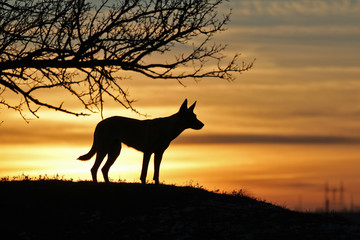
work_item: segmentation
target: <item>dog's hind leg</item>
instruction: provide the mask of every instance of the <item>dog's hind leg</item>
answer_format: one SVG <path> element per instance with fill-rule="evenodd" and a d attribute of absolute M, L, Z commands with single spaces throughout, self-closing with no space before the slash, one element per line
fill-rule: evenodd
<path fill-rule="evenodd" d="M 163 156 L 163 152 L 155 152 L 154 163 L 154 175 L 153 180 L 155 180 L 155 184 L 158 185 L 159 183 L 159 174 L 161 161 Z"/>
<path fill-rule="evenodd" d="M 110 168 L 115 161 L 119 155 L 121 150 L 121 142 L 115 142 L 111 148 L 108 154 L 108 158 L 105 164 L 102 169 L 103 176 L 106 183 L 109 183 L 108 174 Z"/>
<path fill-rule="evenodd" d="M 97 182 L 97 172 L 100 165 L 107 153 L 105 152 L 97 152 L 97 154 L 95 162 L 92 168 L 91 167 L 91 171 L 93 182 Z"/>

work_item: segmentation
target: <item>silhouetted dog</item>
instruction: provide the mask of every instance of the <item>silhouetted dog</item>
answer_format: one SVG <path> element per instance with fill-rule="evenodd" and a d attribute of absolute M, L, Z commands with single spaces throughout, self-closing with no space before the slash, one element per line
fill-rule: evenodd
<path fill-rule="evenodd" d="M 89 160 L 97 152 L 96 160 L 91 170 L 93 181 L 97 183 L 97 171 L 105 156 L 108 155 L 108 159 L 102 169 L 105 182 L 109 182 L 108 175 L 109 169 L 120 154 L 121 146 L 121 142 L 144 153 L 142 169 L 140 180 L 145 185 L 148 166 L 151 155 L 155 153 L 154 162 L 155 160 L 154 179 L 156 184 L 159 184 L 159 171 L 160 165 L 164 151 L 168 148 L 170 142 L 174 139 L 186 129 L 190 128 L 198 130 L 205 125 L 195 117 L 194 110 L 196 102 L 187 109 L 187 99 L 185 99 L 178 112 L 168 117 L 152 119 L 153 120 L 140 120 L 116 116 L 102 120 L 96 127 L 94 134 L 94 140 L 91 150 L 86 154 L 78 158 L 78 160 Z"/>

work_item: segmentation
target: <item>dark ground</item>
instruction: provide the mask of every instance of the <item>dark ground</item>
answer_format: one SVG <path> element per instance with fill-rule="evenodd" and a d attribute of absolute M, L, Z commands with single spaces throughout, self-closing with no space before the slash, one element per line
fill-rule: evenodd
<path fill-rule="evenodd" d="M 180 187 L 165 185 L 143 185 L 132 183 L 93 184 L 92 182 L 77 182 L 54 180 L 40 181 L 0 181 L 1 231 L 0 239 L 176 239 L 318 239 L 360 239 L 360 225 L 354 221 L 333 214 L 325 215 L 295 212 L 240 195 L 234 196 L 214 193 L 201 189 L 189 187 Z"/>

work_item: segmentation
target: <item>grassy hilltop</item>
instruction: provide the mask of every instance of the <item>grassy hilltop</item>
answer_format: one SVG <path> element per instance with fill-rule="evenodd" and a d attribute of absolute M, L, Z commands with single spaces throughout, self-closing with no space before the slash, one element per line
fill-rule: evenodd
<path fill-rule="evenodd" d="M 132 183 L 93 184 L 92 182 L 76 182 L 56 180 L 40 180 L 36 181 L 0 181 L 0 198 L 2 222 L 6 222 L 1 225 L 1 239 L 175 239 L 349 239 L 360 239 L 360 225 L 354 222 L 331 215 L 323 215 L 295 212 L 238 194 L 232 195 L 214 193 L 199 188 L 162 185 L 143 185 Z"/>

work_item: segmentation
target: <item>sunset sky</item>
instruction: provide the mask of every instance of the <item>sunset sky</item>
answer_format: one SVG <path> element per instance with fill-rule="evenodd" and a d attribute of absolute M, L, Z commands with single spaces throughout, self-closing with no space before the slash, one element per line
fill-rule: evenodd
<path fill-rule="evenodd" d="M 190 104 L 197 100 L 195 112 L 205 126 L 201 131 L 187 130 L 174 141 L 165 153 L 161 166 L 160 180 L 168 184 L 186 185 L 190 183 L 202 185 L 208 189 L 229 191 L 243 189 L 252 196 L 293 209 L 312 210 L 324 207 L 325 183 L 332 189 L 339 189 L 342 182 L 344 189 L 344 206 L 349 208 L 352 203 L 360 208 L 360 6 L 360 0 L 271 0 L 239 1 L 234 0 L 223 4 L 224 9 L 232 8 L 231 22 L 227 30 L 215 36 L 215 42 L 228 44 L 225 54 L 230 58 L 236 53 L 242 53 L 241 61 L 249 62 L 256 58 L 253 69 L 238 76 L 235 82 L 207 78 L 195 83 L 193 79 L 184 80 L 185 87 L 173 80 L 152 80 L 136 74 L 125 73 L 132 78 L 119 83 L 130 92 L 131 97 L 137 100 L 134 107 L 151 118 L 167 116 L 176 112 L 186 97 Z M 76 117 L 44 109 L 39 110 L 39 118 L 26 123 L 18 113 L 0 106 L 0 177 L 26 175 L 37 176 L 46 174 L 50 176 L 58 175 L 77 180 L 91 180 L 90 169 L 95 159 L 86 162 L 76 161 L 77 157 L 88 152 L 91 146 L 94 128 L 101 119 L 101 114 L 94 114 L 89 117 Z M 130 182 L 139 182 L 142 154 L 131 149 L 124 148 L 108 174 L 115 182 L 120 178 Z M 146 119 L 110 101 L 105 103 L 104 117 L 117 115 Z M 335 197 L 329 192 L 330 203 L 337 208 L 342 204 L 338 190 Z M 50 94 L 49 100 L 62 102 L 61 95 Z M 153 166 L 152 160 L 149 167 L 148 179 L 152 180 Z M 33 118 L 29 112 L 26 117 Z M 98 179 L 103 180 L 100 172 Z M 71 102 L 64 102 L 71 107 Z"/>

